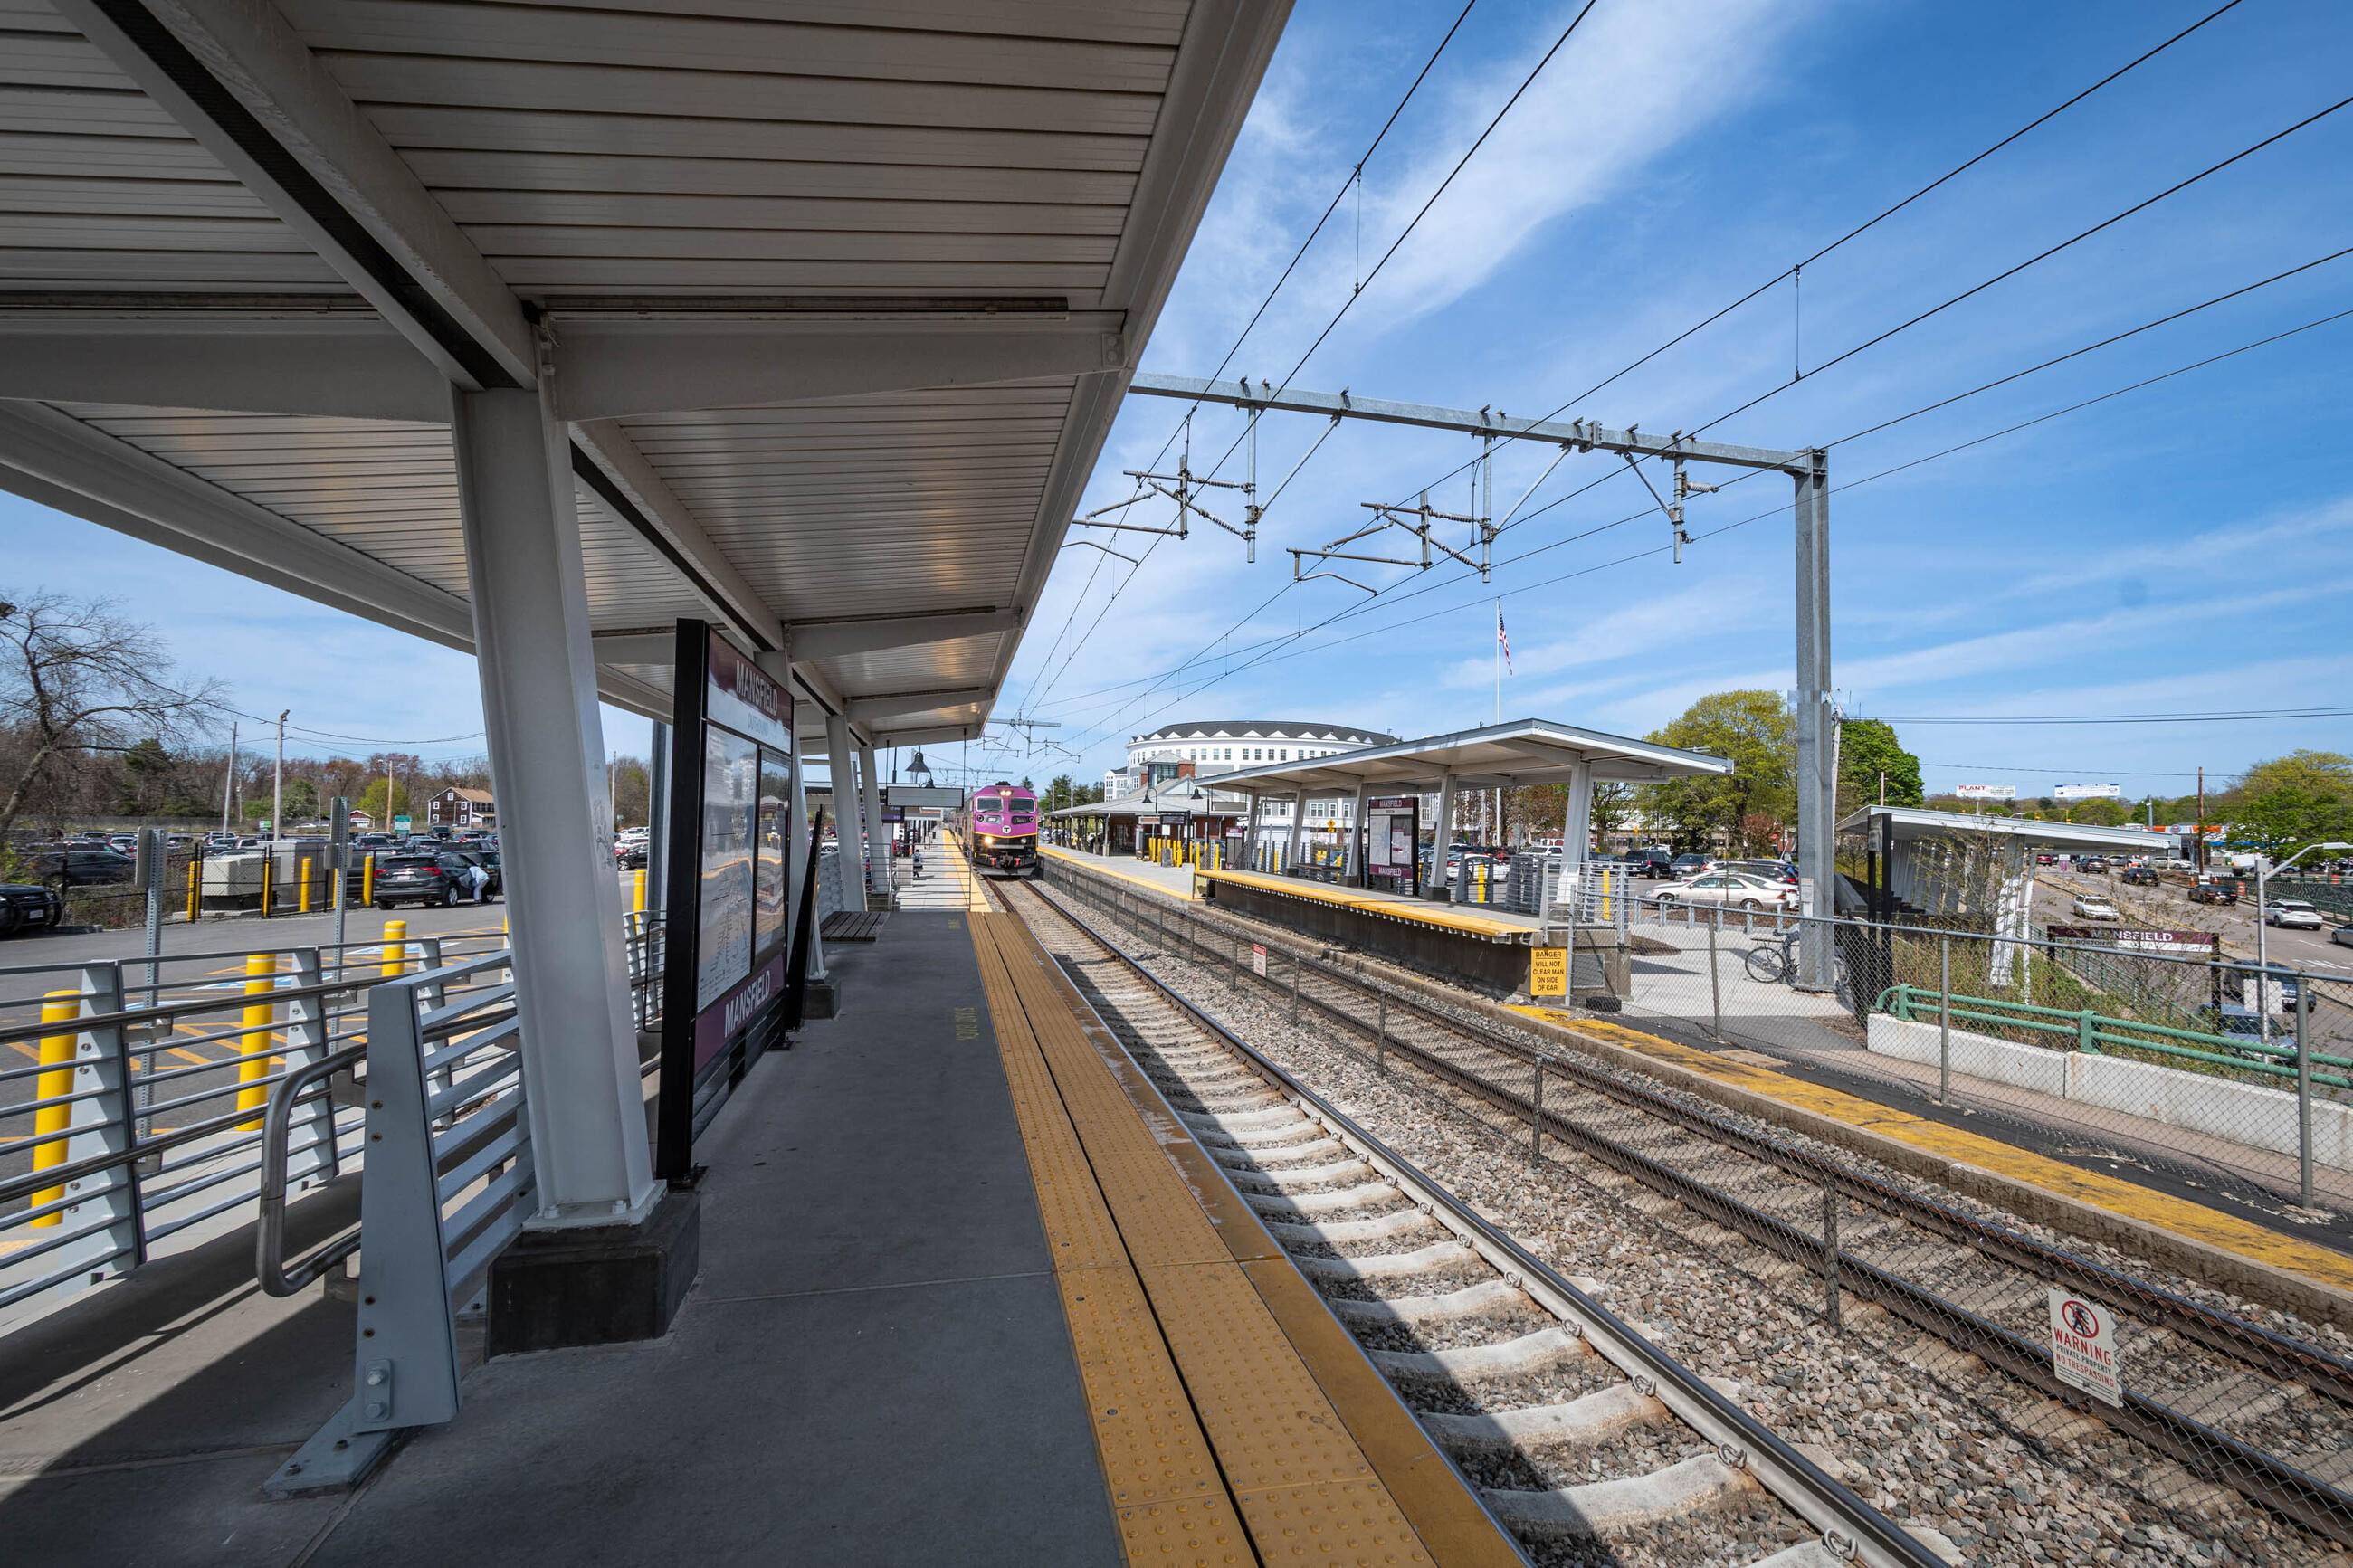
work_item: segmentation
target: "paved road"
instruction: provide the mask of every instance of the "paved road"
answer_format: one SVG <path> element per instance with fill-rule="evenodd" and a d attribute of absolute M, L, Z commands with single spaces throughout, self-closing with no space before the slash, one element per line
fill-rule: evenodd
<path fill-rule="evenodd" d="M 2045 868 L 2038 869 L 2036 918 L 2041 921 L 2071 923 L 2070 901 L 2078 891 L 2098 891 L 2111 896 L 2132 923 L 2162 929 L 2215 931 L 2222 936 L 2228 955 L 2252 958 L 2256 951 L 2256 923 L 2252 898 L 2237 907 L 2193 904 L 2182 889 L 2169 884 L 2153 888 L 2129 886 L 2104 874 L 2084 875 Z M 2266 950 L 2272 961 L 2323 973 L 2353 976 L 2353 948 L 2332 942 L 2327 930 L 2315 931 L 2272 928 L 2266 931 Z M 2284 896 L 2295 896 L 2294 889 L 2284 889 Z"/>

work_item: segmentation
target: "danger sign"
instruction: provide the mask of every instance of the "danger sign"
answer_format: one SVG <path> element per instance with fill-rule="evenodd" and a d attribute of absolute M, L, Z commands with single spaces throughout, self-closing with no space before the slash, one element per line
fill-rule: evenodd
<path fill-rule="evenodd" d="M 1253 971 L 1258 977 L 1264 977 L 1267 973 L 1267 950 L 1263 944 L 1253 943 L 1251 949 L 1251 960 Z"/>
<path fill-rule="evenodd" d="M 2123 1394 L 2116 1348 L 2114 1314 L 2099 1306 L 2054 1286 L 2048 1290 L 2054 1370 L 2059 1380 L 2112 1405 L 2122 1405 Z"/>
<path fill-rule="evenodd" d="M 1532 997 L 1566 997 L 1568 987 L 1569 952 L 1566 947 L 1531 948 L 1529 993 Z"/>

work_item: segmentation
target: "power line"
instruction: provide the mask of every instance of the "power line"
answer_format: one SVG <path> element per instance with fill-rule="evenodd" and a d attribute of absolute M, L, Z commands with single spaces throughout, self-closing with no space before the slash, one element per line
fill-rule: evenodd
<path fill-rule="evenodd" d="M 1364 166 L 1373 156 L 1455 36 L 1475 5 L 1477 0 L 1466 0 L 1465 5 L 1425 60 L 1413 80 L 1393 108 L 1381 127 L 1353 164 L 1349 178 L 1343 182 L 1306 237 L 1303 240 L 1292 258 L 1219 362 L 1212 380 L 1228 366 L 1279 293 L 1352 186 L 1361 190 L 1360 181 Z M 1158 546 L 1160 541 L 1155 538 L 1146 548 L 1127 576 L 1122 581 L 1077 647 L 1082 648 L 1110 606 L 1142 570 Z M 1044 664 L 1050 665 L 1053 652 L 1058 651 L 1061 642 L 1101 568 L 1101 558 L 1082 593 Z M 1187 408 L 1150 466 L 1155 469 L 1199 405 L 1196 404 Z M 1029 700 L 1031 706 L 1042 700 L 1060 675 L 1057 671 L 1043 688 L 1037 689 Z M 1061 668 L 1066 670 L 1071 660 L 1066 660 Z M 1072 659 L 1077 656 L 1074 647 Z"/>
<path fill-rule="evenodd" d="M 2290 719 L 2353 717 L 2353 706 L 2253 710 L 2221 710 L 2144 714 L 2031 715 L 1985 716 L 1894 715 L 1881 716 L 1888 723 L 1957 725 L 2095 725 L 2146 723 L 2256 721 Z"/>
<path fill-rule="evenodd" d="M 1356 284 L 1352 291 L 1287 373 L 1280 385 L 1285 389 L 1345 316 L 1363 291 L 1379 274 L 1489 138 L 1568 40 L 1599 0 L 1587 1 L 1491 120 L 1375 264 Z M 1249 432 L 1246 425 L 1244 435 L 1238 437 L 1209 471 L 1211 477 L 1220 471 Z M 1158 542 L 1156 539 L 1121 585 L 1121 592 L 1134 579 Z M 1100 625 L 1103 616 L 1099 614 L 1095 625 Z"/>

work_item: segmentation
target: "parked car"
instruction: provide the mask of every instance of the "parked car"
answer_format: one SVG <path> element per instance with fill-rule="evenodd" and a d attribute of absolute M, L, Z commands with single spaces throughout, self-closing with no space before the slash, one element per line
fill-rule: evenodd
<path fill-rule="evenodd" d="M 2154 887 L 2159 885 L 2159 877 L 2156 870 L 2145 865 L 2133 865 L 2126 868 L 2121 873 L 2121 880 L 2128 885 Z"/>
<path fill-rule="evenodd" d="M 2334 943 L 2353 947 L 2353 922 L 2337 927 L 2330 932 L 2330 940 Z"/>
<path fill-rule="evenodd" d="M 649 866 L 649 839 L 616 841 L 615 851 L 617 865 L 623 869 L 641 869 Z M 1451 874 L 1451 865 L 1450 861 L 1450 879 Z"/>
<path fill-rule="evenodd" d="M 132 878 L 134 863 L 132 858 L 107 847 L 79 842 L 37 847 L 23 858 L 27 869 L 43 881 L 60 882 L 67 886 L 96 886 L 128 882 Z"/>
<path fill-rule="evenodd" d="M 2056 853 L 2049 851 L 2037 852 L 2034 863 L 2039 867 L 2049 867 L 2056 865 L 2060 858 Z"/>
<path fill-rule="evenodd" d="M 469 873 L 473 862 L 457 852 L 445 852 L 437 854 L 396 855 L 378 861 L 374 888 L 375 906 L 385 910 L 408 901 L 450 907 L 473 895 Z"/>
<path fill-rule="evenodd" d="M 1644 897 L 1662 904 L 1683 901 L 1753 910 L 1795 909 L 1799 899 L 1798 889 L 1778 881 L 1736 872 L 1715 871 L 1662 889 Z"/>
<path fill-rule="evenodd" d="M 483 900 L 501 897 L 503 890 L 501 864 L 499 851 L 495 847 L 470 846 L 448 852 L 481 866 L 488 874 L 489 879 L 482 891 Z"/>
<path fill-rule="evenodd" d="M 1713 857 L 1694 853 L 1674 856 L 1669 863 L 1672 876 L 1687 879 L 1715 869 L 1719 864 Z"/>
<path fill-rule="evenodd" d="M 2074 863 L 2074 869 L 2083 873 L 2106 873 L 2110 868 L 2110 863 L 2107 858 L 2095 855 L 2081 857 Z"/>
<path fill-rule="evenodd" d="M 0 883 L 0 938 L 6 938 L 32 929 L 53 929 L 62 921 L 63 900 L 52 888 L 29 883 Z"/>
<path fill-rule="evenodd" d="M 2218 883 L 2201 882 L 2192 886 L 2187 894 L 2191 902 L 2212 905 L 2234 905 L 2238 902 L 2236 893 L 2231 888 Z"/>
<path fill-rule="evenodd" d="M 2284 929 L 2322 930 L 2326 923 L 2319 910 L 2308 901 L 2297 900 L 2279 900 L 2267 903 L 2265 917 L 2267 925 Z"/>
<path fill-rule="evenodd" d="M 1769 880 L 1778 880 L 1793 887 L 1799 884 L 1799 875 L 1795 866 L 1786 861 L 1772 859 L 1744 859 L 1723 862 L 1721 869 L 1756 876 Z"/>
<path fill-rule="evenodd" d="M 2114 901 L 2105 894 L 2086 893 L 2074 898 L 2072 902 L 2072 913 L 2082 919 L 2106 921 L 2121 921 L 2122 916 Z"/>

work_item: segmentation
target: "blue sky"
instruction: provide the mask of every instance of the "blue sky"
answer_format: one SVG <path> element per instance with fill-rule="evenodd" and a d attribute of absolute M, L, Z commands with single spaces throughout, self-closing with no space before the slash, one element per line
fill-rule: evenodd
<path fill-rule="evenodd" d="M 1528 414 L 1546 413 L 2205 14 L 2216 4 L 1942 5 L 1828 0 L 1603 0 L 1298 374 L 1298 386 Z M 1832 450 L 1834 679 L 1862 716 L 2064 714 L 2312 707 L 2345 701 L 2344 598 L 2353 584 L 2353 444 L 2344 437 L 2352 318 L 1881 479 L 1870 476 L 2353 306 L 2353 256 Z M 1331 580 L 1292 588 L 1286 554 L 1360 527 L 1365 500 L 1406 500 L 1427 484 L 1444 510 L 1470 510 L 1467 437 L 1350 426 L 1331 436 L 1267 516 L 1255 566 L 1217 530 L 1160 542 L 1139 574 L 1087 548 L 1066 551 L 997 710 L 1055 720 L 1084 777 L 1116 761 L 1124 737 L 1166 721 L 1244 715 L 1322 719 L 1420 734 L 1492 717 L 1493 595 L 1502 594 L 1515 660 L 1503 710 L 1640 734 L 1710 689 L 1790 685 L 1791 558 L 1785 484 L 1761 476 L 1691 503 L 1693 546 L 1677 567 L 1639 483 L 1597 454 L 1563 462 L 1499 541 L 1491 588 L 1450 569 L 1363 568 L 1378 599 Z M 2353 7 L 2245 0 L 2236 9 L 1805 271 L 1800 318 L 1788 282 L 1566 412 L 1654 431 L 1695 427 L 1862 341 L 2337 101 L 2353 56 Z M 1720 439 L 1777 447 L 1820 444 L 2353 244 L 2353 109 L 2348 109 L 1712 429 Z M 480 750 L 471 660 L 1 496 L 0 578 L 119 596 L 254 713 L 293 707 L 298 722 L 444 755 Z M 1213 370 L 1452 16 L 1454 6 L 1307 2 L 1296 12 L 1145 361 L 1149 371 L 1199 375 Z M 1567 22 L 1570 7 L 1482 0 L 1365 172 L 1361 202 L 1346 200 L 1227 372 L 1281 379 Z M 2106 780 L 2171 792 L 2299 745 L 2353 751 L 2353 721 L 2195 725 L 1899 726 L 1935 785 Z M 1082 510 L 1116 501 L 1173 433 L 1181 405 L 1134 397 L 1121 416 Z M 1261 426 L 1261 476 L 1287 472 L 1323 422 L 1291 415 Z M 1495 510 L 1520 498 L 1550 454 L 1505 450 L 1494 466 Z M 1228 450 L 1240 421 L 1204 410 L 1190 432 L 1197 468 Z M 974 763 L 1044 779 L 1071 760 L 1017 748 Z M 607 712 L 611 745 L 641 752 L 644 721 Z"/>

